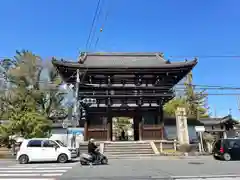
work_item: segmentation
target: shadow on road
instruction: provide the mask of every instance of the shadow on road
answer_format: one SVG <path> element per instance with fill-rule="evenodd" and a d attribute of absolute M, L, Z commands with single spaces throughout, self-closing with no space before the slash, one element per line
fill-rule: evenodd
<path fill-rule="evenodd" d="M 69 161 L 65 163 L 59 163 L 55 161 L 39 162 L 30 162 L 27 164 L 50 164 L 54 163 L 61 164 L 69 164 L 79 162 L 79 160 L 73 160 Z"/>
<path fill-rule="evenodd" d="M 201 165 L 205 163 L 201 162 L 188 162 L 188 164 L 195 165 Z"/>

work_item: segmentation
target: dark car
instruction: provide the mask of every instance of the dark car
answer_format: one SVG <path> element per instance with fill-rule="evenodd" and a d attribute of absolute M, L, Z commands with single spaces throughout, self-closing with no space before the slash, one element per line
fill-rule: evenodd
<path fill-rule="evenodd" d="M 213 152 L 212 151 L 214 159 L 230 161 L 231 160 L 240 160 L 240 139 L 238 138 L 229 138 L 225 139 L 221 139 L 217 140 L 215 144 L 214 143 Z"/>

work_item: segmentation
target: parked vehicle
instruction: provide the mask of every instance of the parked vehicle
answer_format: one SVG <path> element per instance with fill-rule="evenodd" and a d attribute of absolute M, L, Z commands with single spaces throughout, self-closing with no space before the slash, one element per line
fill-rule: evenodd
<path fill-rule="evenodd" d="M 32 139 L 24 139 L 17 153 L 16 160 L 18 160 L 20 164 L 26 164 L 30 162 L 39 162 L 52 161 L 56 161 L 60 163 L 65 163 L 70 160 L 72 160 L 72 153 L 64 144 L 57 142 L 59 141 L 50 140 L 46 138 L 34 138 Z"/>
<path fill-rule="evenodd" d="M 108 160 L 106 156 L 99 152 L 98 155 L 98 157 L 94 158 L 93 157 L 93 156 L 88 153 L 82 153 L 80 156 L 80 161 L 81 165 L 87 165 L 94 164 L 99 165 L 97 164 L 102 164 L 104 165 L 108 163 Z M 96 160 L 93 160 L 94 159 Z"/>
<path fill-rule="evenodd" d="M 69 147 L 65 145 L 62 141 L 58 140 L 55 140 L 57 143 L 64 147 L 68 147 L 68 148 L 71 152 L 71 157 L 74 158 L 78 157 L 79 155 L 79 150 L 76 148 Z"/>
<path fill-rule="evenodd" d="M 225 139 L 220 139 L 216 141 L 213 147 L 213 157 L 218 160 L 224 160 L 228 161 L 233 160 L 240 160 L 240 139 L 238 138 L 229 138 Z"/>

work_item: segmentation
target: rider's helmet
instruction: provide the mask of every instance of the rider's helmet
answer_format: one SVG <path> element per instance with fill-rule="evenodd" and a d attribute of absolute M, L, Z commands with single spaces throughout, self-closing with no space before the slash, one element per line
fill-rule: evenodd
<path fill-rule="evenodd" d="M 91 139 L 88 141 L 93 143 L 95 140 L 93 138 L 89 138 Z"/>

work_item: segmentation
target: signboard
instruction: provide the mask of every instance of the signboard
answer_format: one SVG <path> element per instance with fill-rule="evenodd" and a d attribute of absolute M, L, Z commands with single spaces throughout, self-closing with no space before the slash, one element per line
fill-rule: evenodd
<path fill-rule="evenodd" d="M 83 135 L 84 129 L 85 128 L 68 128 L 68 134 L 82 135 Z"/>
<path fill-rule="evenodd" d="M 197 132 L 205 132 L 205 127 L 203 126 L 195 126 L 196 133 Z"/>

